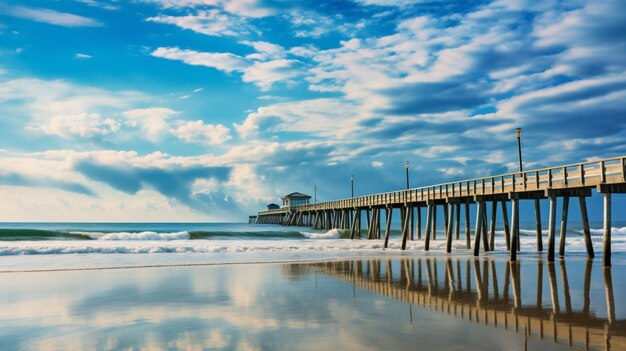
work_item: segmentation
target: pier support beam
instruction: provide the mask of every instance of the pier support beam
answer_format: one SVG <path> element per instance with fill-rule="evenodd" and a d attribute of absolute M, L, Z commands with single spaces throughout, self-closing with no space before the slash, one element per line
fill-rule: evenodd
<path fill-rule="evenodd" d="M 497 202 L 493 200 L 491 208 L 491 214 L 489 232 L 489 242 L 490 250 L 493 251 L 495 250 L 495 229 L 496 225 L 497 207 Z"/>
<path fill-rule="evenodd" d="M 421 214 L 422 210 L 421 211 L 421 206 L 417 206 L 416 208 L 417 216 L 417 239 L 420 240 L 422 239 L 422 218 Z"/>
<path fill-rule="evenodd" d="M 512 233 L 513 235 L 511 239 L 510 256 L 510 261 L 515 262 L 517 259 L 517 255 L 519 240 L 519 199 L 512 199 Z"/>
<path fill-rule="evenodd" d="M 404 250 L 406 249 L 406 243 L 409 235 L 410 227 L 409 229 L 410 219 L 410 206 L 406 206 L 402 208 L 401 207 L 401 211 L 404 211 L 402 233 L 402 245 L 401 249 Z"/>
<path fill-rule="evenodd" d="M 511 238 L 510 232 L 508 218 L 508 211 L 506 203 L 506 201 L 502 201 L 501 204 L 502 215 L 503 221 L 504 232 L 506 245 L 507 250 L 510 250 L 510 236 Z"/>
<path fill-rule="evenodd" d="M 480 246 L 481 235 L 483 222 L 482 218 L 483 216 L 482 211 L 483 213 L 483 204 L 484 200 L 480 199 L 477 203 L 477 213 L 475 227 L 475 231 L 474 246 L 473 255 L 475 256 L 479 256 Z"/>
<path fill-rule="evenodd" d="M 604 217 L 603 215 L 604 223 L 603 251 L 603 266 L 607 267 L 611 266 L 611 192 L 603 193 L 604 197 Z"/>
<path fill-rule="evenodd" d="M 452 246 L 453 228 L 454 216 L 454 211 L 455 207 L 454 204 L 450 204 L 447 206 L 449 210 L 448 222 L 448 226 L 446 242 L 446 252 L 450 254 Z"/>
<path fill-rule="evenodd" d="M 427 207 L 427 218 L 426 223 L 425 244 L 425 251 L 429 251 L 430 238 L 431 234 L 431 225 L 434 209 L 433 210 L 434 206 L 433 204 L 428 204 Z"/>
<path fill-rule="evenodd" d="M 387 207 L 386 210 L 386 224 L 385 233 L 384 244 L 384 248 L 388 248 L 388 243 L 390 232 L 391 227 L 391 222 L 393 210 L 393 208 Z"/>
<path fill-rule="evenodd" d="M 458 201 L 455 205 L 455 210 L 456 214 L 455 221 L 455 238 L 456 240 L 460 240 L 460 219 L 461 215 L 460 210 L 461 205 Z"/>
<path fill-rule="evenodd" d="M 539 201 L 539 199 L 535 199 L 535 229 L 537 232 L 537 251 L 541 252 L 542 250 L 543 252 L 543 238 L 541 228 L 541 209 Z"/>
<path fill-rule="evenodd" d="M 470 237 L 471 233 L 470 232 L 470 200 L 466 198 L 465 207 L 465 229 L 466 245 L 466 249 L 470 249 L 471 248 Z"/>
<path fill-rule="evenodd" d="M 437 205 L 433 204 L 432 213 L 432 240 L 436 240 L 436 234 L 437 216 Z"/>
<path fill-rule="evenodd" d="M 579 196 L 579 205 L 581 214 L 581 218 L 583 229 L 583 233 L 585 241 L 588 258 L 594 259 L 594 255 L 595 257 L 592 243 L 589 223 L 586 204 L 586 198 L 583 196 Z"/>
<path fill-rule="evenodd" d="M 559 256 L 562 257 L 564 256 L 565 252 L 566 235 L 568 218 L 569 196 L 563 197 L 562 206 L 561 226 L 560 231 L 560 237 Z"/>
<path fill-rule="evenodd" d="M 548 262 L 554 262 L 554 233 L 556 218 L 556 196 L 550 196 L 550 210 L 548 226 Z"/>

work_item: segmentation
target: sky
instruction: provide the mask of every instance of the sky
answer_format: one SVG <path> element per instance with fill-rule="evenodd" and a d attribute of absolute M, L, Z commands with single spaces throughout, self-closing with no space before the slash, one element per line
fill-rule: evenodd
<path fill-rule="evenodd" d="M 0 221 L 242 221 L 282 195 L 296 191 L 312 194 L 315 184 L 319 201 L 350 197 L 350 176 L 354 174 L 356 195 L 402 189 L 405 185 L 404 168 L 408 159 L 412 187 L 516 171 L 518 164 L 515 128 L 521 126 L 524 169 L 529 169 L 626 155 L 626 1 L 337 0 L 330 1 L 242 0 L 58 0 L 0 0 Z M 592 219 L 601 212 L 601 202 L 593 200 Z M 613 217 L 626 219 L 621 210 Z"/>

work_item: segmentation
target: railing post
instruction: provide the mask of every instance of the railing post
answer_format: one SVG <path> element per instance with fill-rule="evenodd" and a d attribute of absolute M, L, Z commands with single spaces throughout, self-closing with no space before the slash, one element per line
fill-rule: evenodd
<path fill-rule="evenodd" d="M 606 180 L 605 167 L 605 163 L 606 162 L 602 161 L 600 162 L 601 182 L 602 183 L 604 183 Z"/>
<path fill-rule="evenodd" d="M 552 169 L 549 169 L 548 172 L 548 187 L 551 188 L 552 186 Z"/>
<path fill-rule="evenodd" d="M 563 167 L 563 172 L 564 186 L 567 187 L 568 187 L 567 172 L 567 167 Z"/>
<path fill-rule="evenodd" d="M 512 191 L 515 192 L 516 188 L 515 190 L 516 184 L 516 179 L 515 174 L 512 174 Z"/>
<path fill-rule="evenodd" d="M 581 182 L 582 185 L 586 184 L 585 183 L 584 166 L 582 163 L 579 167 Z"/>

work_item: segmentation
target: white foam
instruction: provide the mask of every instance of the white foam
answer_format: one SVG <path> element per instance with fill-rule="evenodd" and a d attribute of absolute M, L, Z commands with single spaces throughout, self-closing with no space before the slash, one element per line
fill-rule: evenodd
<path fill-rule="evenodd" d="M 191 238 L 187 231 L 168 233 L 159 233 L 151 231 L 145 231 L 136 233 L 126 232 L 115 232 L 111 233 L 97 232 L 70 232 L 73 234 L 85 235 L 90 237 L 93 239 L 109 241 L 113 240 L 118 241 L 124 240 L 133 241 L 140 241 L 147 240 L 156 241 L 187 240 Z"/>
<path fill-rule="evenodd" d="M 612 227 L 611 230 L 612 234 L 626 234 L 626 227 Z M 590 229 L 591 234 L 602 234 L 604 233 L 604 229 Z"/>
<path fill-rule="evenodd" d="M 343 231 L 339 229 L 332 229 L 325 233 L 322 233 L 301 232 L 302 235 L 309 239 L 338 239 L 340 238 Z"/>

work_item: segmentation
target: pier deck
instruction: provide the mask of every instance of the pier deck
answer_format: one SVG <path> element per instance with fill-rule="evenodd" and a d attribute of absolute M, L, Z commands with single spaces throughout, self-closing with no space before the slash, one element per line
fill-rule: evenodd
<path fill-rule="evenodd" d="M 585 198 L 591 196 L 593 189 L 604 196 L 604 231 L 603 264 L 609 267 L 611 263 L 611 193 L 626 193 L 626 156 L 600 160 L 498 175 L 389 192 L 361 196 L 345 199 L 287 207 L 259 212 L 255 223 L 276 224 L 313 227 L 317 229 L 351 229 L 351 238 L 361 238 L 362 211 L 366 212 L 367 239 L 385 239 L 385 249 L 389 238 L 393 209 L 399 209 L 402 234 L 402 249 L 406 249 L 406 240 L 420 239 L 424 236 L 425 250 L 429 250 L 429 241 L 436 238 L 436 217 L 438 205 L 443 207 L 445 237 L 447 241 L 446 251 L 451 252 L 452 237 L 460 238 L 460 217 L 465 216 L 465 239 L 467 248 L 473 250 L 478 257 L 482 243 L 484 251 L 494 250 L 495 224 L 499 201 L 504 225 L 505 238 L 511 261 L 516 261 L 519 248 L 519 200 L 534 200 L 537 235 L 537 251 L 543 251 L 540 205 L 540 201 L 547 199 L 550 203 L 548 234 L 548 261 L 554 261 L 556 242 L 556 198 L 563 198 L 559 246 L 559 256 L 565 255 L 565 249 L 569 198 L 576 197 L 579 201 L 588 257 L 594 257 Z M 474 239 L 471 240 L 470 205 L 476 206 L 476 219 L 474 223 Z M 381 236 L 381 210 L 385 210 L 385 235 Z M 422 208 L 426 208 L 426 231 L 422 233 Z M 487 220 L 487 205 L 492 202 L 489 227 Z M 506 202 L 511 202 L 511 218 L 510 223 Z M 417 214 L 417 229 L 415 225 L 415 214 Z M 462 214 L 461 205 L 465 207 Z"/>

